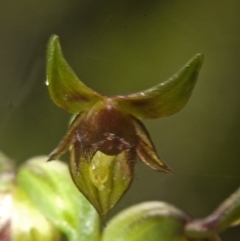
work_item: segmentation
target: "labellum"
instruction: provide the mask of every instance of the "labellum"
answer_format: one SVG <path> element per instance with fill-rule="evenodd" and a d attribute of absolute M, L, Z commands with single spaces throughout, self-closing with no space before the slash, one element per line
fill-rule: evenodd
<path fill-rule="evenodd" d="M 112 208 L 120 199 L 130 186 L 132 181 L 134 168 L 135 163 L 139 160 L 143 162 L 154 170 L 167 173 L 171 172 L 170 168 L 166 165 L 158 155 L 149 134 L 140 119 L 153 118 L 168 116 L 177 112 L 187 103 L 196 82 L 198 74 L 203 61 L 203 54 L 198 54 L 189 61 L 176 75 L 152 88 L 138 93 L 108 97 L 98 93 L 83 84 L 77 77 L 64 58 L 61 49 L 57 36 L 52 36 L 49 42 L 47 60 L 47 73 L 48 89 L 51 97 L 55 104 L 67 111 L 73 114 L 77 114 L 63 139 L 57 147 L 49 156 L 49 160 L 57 159 L 70 148 L 70 171 L 74 182 L 78 188 L 94 206 L 103 220 Z"/>

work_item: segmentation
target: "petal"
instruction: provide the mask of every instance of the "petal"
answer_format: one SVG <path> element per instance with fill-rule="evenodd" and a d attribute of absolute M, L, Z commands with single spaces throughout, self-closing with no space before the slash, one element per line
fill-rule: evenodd
<path fill-rule="evenodd" d="M 154 170 L 163 172 L 170 173 L 172 172 L 170 168 L 161 160 L 157 153 L 153 143 L 148 132 L 142 123 L 138 120 L 134 118 L 133 117 L 133 121 L 136 131 L 137 136 L 138 134 L 139 139 L 139 143 L 136 149 L 137 154 L 140 159 L 147 165 L 154 169 Z"/>
<path fill-rule="evenodd" d="M 104 222 L 109 212 L 116 204 L 126 192 L 130 186 L 133 178 L 133 169 L 135 162 L 126 158 L 124 152 L 117 156 L 112 156 L 106 155 L 99 151 L 97 152 L 91 160 L 86 159 L 78 154 L 79 147 L 76 142 L 71 150 L 70 169 L 71 174 L 74 181 L 79 190 L 81 191 L 98 212 Z M 80 158 L 80 160 L 76 160 L 76 158 Z M 79 165 L 76 168 L 76 164 Z"/>
<path fill-rule="evenodd" d="M 158 118 L 164 116 L 168 116 L 173 114 L 181 110 L 185 105 L 190 97 L 196 82 L 198 74 L 203 62 L 203 54 L 198 54 L 190 60 L 180 71 L 171 78 L 151 88 L 144 91 L 128 95 L 118 96 L 113 97 L 113 100 L 116 100 L 121 108 L 125 111 L 129 112 L 137 118 L 141 119 L 152 118 Z"/>
<path fill-rule="evenodd" d="M 60 142 L 58 146 L 51 152 L 47 161 L 56 160 L 54 159 L 59 159 L 69 148 L 76 140 L 77 136 L 76 135 L 76 131 L 85 115 L 83 113 L 79 113 L 72 122 L 67 132 L 67 133 Z"/>
<path fill-rule="evenodd" d="M 83 111 L 87 111 L 97 100 L 101 99 L 101 95 L 86 86 L 81 82 L 68 64 L 64 58 L 62 53 L 61 48 L 58 37 L 54 35 L 50 39 L 48 46 L 47 57 L 47 83 L 50 95 L 55 104 L 67 111 L 71 113 L 78 113 Z"/>

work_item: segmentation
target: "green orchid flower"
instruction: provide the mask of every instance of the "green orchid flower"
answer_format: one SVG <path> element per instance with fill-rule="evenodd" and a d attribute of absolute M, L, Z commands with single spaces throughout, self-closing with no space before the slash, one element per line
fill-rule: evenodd
<path fill-rule="evenodd" d="M 109 97 L 96 92 L 85 85 L 80 81 L 66 61 L 62 53 L 59 41 L 57 36 L 52 36 L 49 42 L 47 56 L 47 80 L 49 93 L 54 103 L 63 109 L 71 113 L 76 115 L 67 132 L 58 146 L 49 156 L 49 161 L 60 158 L 69 148 L 70 152 L 70 171 L 74 182 L 79 189 L 93 205 L 99 213 L 102 218 L 104 219 L 113 206 L 117 203 L 130 186 L 133 178 L 134 167 L 137 161 L 140 160 L 153 169 L 162 172 L 168 173 L 172 171 L 163 161 L 159 156 L 148 132 L 140 120 L 148 118 L 157 118 L 171 115 L 182 109 L 190 97 L 203 61 L 203 54 L 198 54 L 194 57 L 175 75 L 171 78 L 150 89 L 129 95 L 120 95 Z"/>

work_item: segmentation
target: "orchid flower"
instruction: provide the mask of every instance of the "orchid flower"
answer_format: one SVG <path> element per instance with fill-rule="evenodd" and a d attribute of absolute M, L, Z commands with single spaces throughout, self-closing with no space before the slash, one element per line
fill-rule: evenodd
<path fill-rule="evenodd" d="M 149 134 L 141 120 L 149 118 L 157 118 L 174 114 L 183 108 L 190 97 L 203 61 L 203 54 L 198 54 L 194 57 L 176 74 L 171 78 L 147 90 L 132 94 L 126 95 L 119 95 L 110 97 L 96 92 L 85 85 L 80 81 L 65 59 L 62 52 L 58 37 L 54 35 L 49 41 L 47 57 L 47 77 L 48 89 L 53 102 L 61 108 L 72 114 L 76 115 L 67 132 L 58 146 L 53 150 L 49 156 L 49 161 L 60 158 L 67 150 L 70 150 L 70 170 L 73 180 L 78 188 L 92 204 L 103 219 L 113 207 L 120 199 L 130 186 L 133 178 L 134 167 L 138 159 L 154 170 L 167 173 L 172 171 L 163 161 L 158 154 Z"/>

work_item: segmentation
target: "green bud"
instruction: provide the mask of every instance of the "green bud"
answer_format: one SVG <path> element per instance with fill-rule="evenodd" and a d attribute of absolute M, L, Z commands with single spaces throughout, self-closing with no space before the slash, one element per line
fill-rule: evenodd
<path fill-rule="evenodd" d="M 98 215 L 95 210 L 83 196 L 79 192 L 71 180 L 67 166 L 63 162 L 55 161 L 50 163 L 46 162 L 47 158 L 43 156 L 34 158 L 26 162 L 21 168 L 18 175 L 17 180 L 21 188 L 23 188 L 34 204 L 55 226 L 59 230 L 66 234 L 69 241 L 76 241 L 83 240 L 94 241 L 98 239 L 99 233 L 99 220 Z"/>
<path fill-rule="evenodd" d="M 16 175 L 14 166 L 12 161 L 1 153 L 0 154 L 0 241 L 43 241 L 41 240 L 49 241 L 55 241 L 59 240 L 60 236 L 59 232 L 55 228 L 36 207 L 32 202 L 24 191 L 18 184 L 16 180 Z"/>
<path fill-rule="evenodd" d="M 112 219 L 108 224 L 102 235 L 102 241 L 157 241 L 161 240 L 166 241 L 188 241 L 188 239 L 184 237 L 184 226 L 190 218 L 185 214 L 176 208 L 168 204 L 161 202 L 148 202 L 146 203 L 138 204 L 123 211 Z"/>
<path fill-rule="evenodd" d="M 59 240 L 60 236 L 58 231 L 54 227 L 33 204 L 25 192 L 20 188 L 15 188 L 12 194 L 12 198 L 13 204 L 11 214 L 11 236 L 13 241 L 55 241 Z"/>

